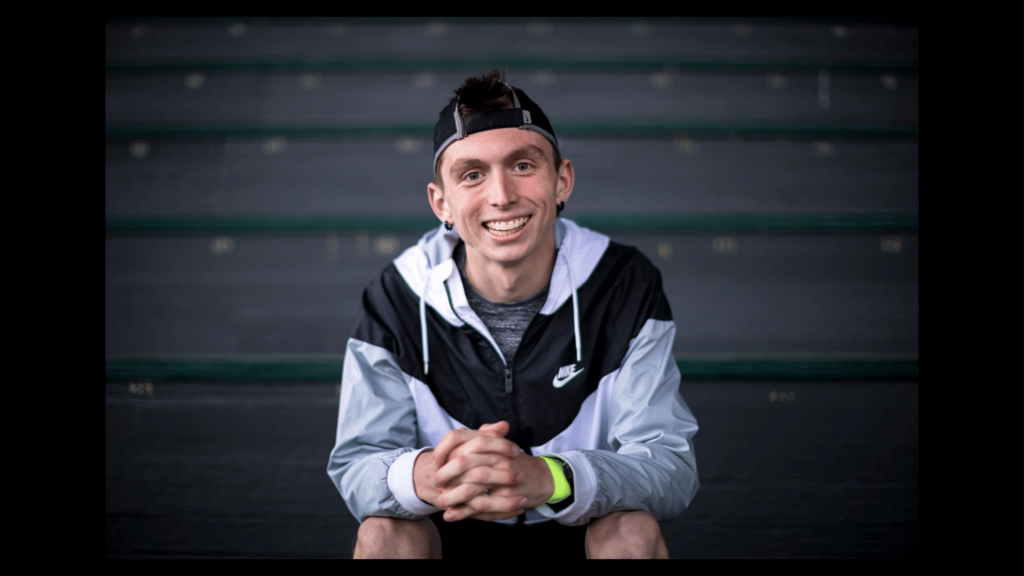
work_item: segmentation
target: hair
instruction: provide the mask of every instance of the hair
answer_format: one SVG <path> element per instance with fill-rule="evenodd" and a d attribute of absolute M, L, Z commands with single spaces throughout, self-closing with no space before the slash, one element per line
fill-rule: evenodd
<path fill-rule="evenodd" d="M 501 69 L 489 69 L 485 74 L 468 77 L 461 86 L 454 90 L 455 94 L 448 104 L 458 101 L 459 113 L 466 123 L 486 112 L 514 108 L 513 91 L 514 87 L 510 87 L 505 81 L 507 66 Z M 560 167 L 562 160 L 558 150 L 553 148 L 556 173 Z M 443 189 L 443 180 L 440 176 L 440 161 L 435 174 L 435 184 Z"/>

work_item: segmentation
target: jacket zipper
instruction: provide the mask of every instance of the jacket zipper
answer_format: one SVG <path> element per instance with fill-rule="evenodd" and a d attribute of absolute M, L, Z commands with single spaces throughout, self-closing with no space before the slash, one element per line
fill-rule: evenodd
<path fill-rule="evenodd" d="M 498 354 L 505 367 L 504 372 L 504 389 L 505 393 L 511 395 L 513 392 L 513 372 L 512 367 L 505 362 L 499 348 Z M 443 282 L 452 312 L 462 321 L 468 326 L 482 336 L 484 336 L 480 331 L 475 329 L 455 312 L 455 308 L 451 298 L 450 288 L 447 281 Z M 512 425 L 518 426 L 518 417 L 514 401 L 510 396 L 510 409 L 512 413 Z"/>
<path fill-rule="evenodd" d="M 513 392 L 513 369 L 503 360 L 505 366 L 504 375 L 504 389 L 505 393 L 511 395 Z M 451 298 L 451 293 L 447 281 L 443 282 L 452 312 L 462 321 L 483 336 L 484 335 L 467 323 L 455 312 L 455 308 Z M 518 425 L 518 417 L 514 399 L 509 397 L 510 407 L 512 414 L 512 424 Z M 517 516 L 516 526 L 521 527 L 525 525 L 526 516 L 525 512 Z M 531 322 L 531 326 L 536 319 L 536 316 Z M 499 350 L 499 358 L 503 358 Z"/>
<path fill-rule="evenodd" d="M 512 415 L 512 419 L 514 424 L 518 425 L 518 416 L 515 399 L 512 395 L 513 391 L 513 370 L 511 366 L 507 366 L 505 370 L 505 392 L 508 396 L 510 408 Z"/>

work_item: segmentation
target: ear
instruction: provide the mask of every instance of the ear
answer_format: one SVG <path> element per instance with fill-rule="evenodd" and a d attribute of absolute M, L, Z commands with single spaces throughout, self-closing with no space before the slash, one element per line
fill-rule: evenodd
<path fill-rule="evenodd" d="M 568 158 L 564 158 L 558 171 L 556 187 L 556 204 L 562 202 L 567 201 L 571 195 L 574 185 L 574 171 L 571 162 Z"/>
<path fill-rule="evenodd" d="M 433 182 L 427 185 L 428 195 L 428 200 L 435 215 L 441 220 L 454 224 L 454 218 L 451 212 L 448 204 L 445 199 L 443 190 Z"/>

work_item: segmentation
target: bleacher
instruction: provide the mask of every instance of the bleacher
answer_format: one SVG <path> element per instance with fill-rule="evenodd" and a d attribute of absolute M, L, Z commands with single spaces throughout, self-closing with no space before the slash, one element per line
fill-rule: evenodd
<path fill-rule="evenodd" d="M 357 525 L 325 473 L 335 431 L 343 346 L 360 313 L 360 293 L 388 262 L 437 223 L 425 199 L 431 178 L 431 133 L 439 112 L 463 77 L 507 64 L 509 81 L 545 108 L 578 180 L 563 216 L 637 247 L 660 268 L 677 328 L 675 354 L 683 376 L 682 393 L 702 427 L 694 440 L 702 488 L 686 513 L 662 524 L 672 557 L 918 557 L 918 28 L 913 22 L 877 18 L 733 19 L 542 19 L 108 18 L 106 22 L 106 556 L 111 557 L 348 557 Z"/>

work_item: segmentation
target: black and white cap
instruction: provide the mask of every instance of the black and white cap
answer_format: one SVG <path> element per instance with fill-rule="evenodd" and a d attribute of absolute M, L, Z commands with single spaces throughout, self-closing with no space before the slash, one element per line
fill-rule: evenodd
<path fill-rule="evenodd" d="M 434 155 L 433 168 L 436 175 L 439 158 L 443 151 L 454 142 L 476 132 L 499 128 L 514 127 L 532 130 L 538 132 L 551 142 L 557 155 L 560 155 L 559 146 L 550 122 L 538 105 L 528 98 L 521 89 L 512 88 L 514 108 L 481 113 L 466 123 L 460 115 L 457 98 L 441 111 L 438 122 L 435 126 L 433 139 L 434 147 Z"/>

